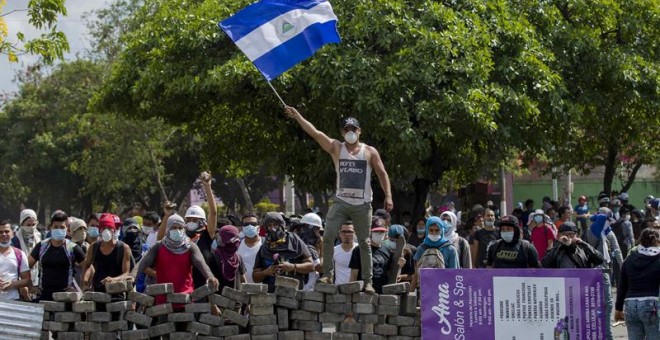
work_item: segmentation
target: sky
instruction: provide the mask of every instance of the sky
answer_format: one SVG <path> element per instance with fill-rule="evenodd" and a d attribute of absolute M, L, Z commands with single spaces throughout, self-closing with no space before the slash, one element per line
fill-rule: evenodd
<path fill-rule="evenodd" d="M 67 16 L 60 16 L 57 25 L 59 29 L 65 33 L 69 42 L 70 47 L 70 51 L 65 54 L 65 59 L 70 60 L 75 59 L 76 55 L 85 56 L 86 51 L 90 48 L 89 36 L 86 25 L 82 15 L 93 10 L 103 8 L 108 6 L 108 0 L 66 0 L 65 5 L 67 9 Z M 17 91 L 18 85 L 13 80 L 17 71 L 24 69 L 38 60 L 38 56 L 26 55 L 22 55 L 18 57 L 18 63 L 10 63 L 6 55 L 2 54 L 0 57 L 0 93 L 9 93 Z M 20 32 L 24 33 L 26 39 L 37 37 L 40 32 L 29 24 L 26 11 L 18 11 L 7 15 L 4 17 L 7 23 L 9 34 L 7 38 L 9 42 L 17 42 L 16 33 Z M 29 0 L 8 0 L 6 6 L 2 9 L 2 14 L 8 13 L 13 10 L 19 10 L 26 9 Z"/>

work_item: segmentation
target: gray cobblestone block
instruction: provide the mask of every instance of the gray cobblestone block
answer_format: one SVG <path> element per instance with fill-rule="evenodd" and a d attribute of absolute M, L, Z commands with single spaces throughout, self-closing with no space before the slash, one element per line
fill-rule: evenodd
<path fill-rule="evenodd" d="M 225 340 L 221 337 L 209 336 L 199 335 L 198 334 L 197 340 Z"/>
<path fill-rule="evenodd" d="M 168 340 L 185 340 L 196 339 L 195 335 L 190 333 L 191 332 L 173 332 L 175 333 L 170 333 L 168 336 Z"/>
<path fill-rule="evenodd" d="M 301 304 L 301 309 L 307 311 L 318 313 L 320 313 L 324 311 L 324 304 L 323 302 L 313 301 L 309 301 L 303 300 Z"/>
<path fill-rule="evenodd" d="M 279 297 L 283 297 L 295 299 L 298 292 L 297 287 L 295 288 L 277 286 L 275 288 L 275 294 Z"/>
<path fill-rule="evenodd" d="M 210 303 L 214 304 L 222 308 L 226 308 L 235 309 L 236 307 L 236 301 L 228 298 L 224 296 L 218 294 L 214 294 L 209 297 L 209 299 Z"/>
<path fill-rule="evenodd" d="M 53 300 L 57 302 L 76 302 L 81 300 L 83 295 L 82 293 L 78 292 L 56 292 L 58 293 L 53 293 Z"/>
<path fill-rule="evenodd" d="M 106 293 L 111 294 L 116 294 L 120 293 L 129 292 L 133 289 L 133 282 L 131 281 L 119 281 L 115 282 L 112 282 L 105 284 L 105 289 Z"/>
<path fill-rule="evenodd" d="M 279 296 L 278 295 L 276 306 L 291 309 L 296 309 L 300 308 L 300 301 L 294 298 L 290 298 Z"/>
<path fill-rule="evenodd" d="M 203 335 L 211 335 L 212 329 L 213 328 L 209 325 L 193 321 L 189 323 L 187 327 L 187 331 Z"/>
<path fill-rule="evenodd" d="M 206 284 L 194 290 L 191 294 L 192 301 L 197 301 L 214 293 L 218 291 L 217 287 L 213 285 Z"/>
<path fill-rule="evenodd" d="M 250 315 L 258 316 L 265 315 L 274 314 L 274 306 L 272 305 L 251 305 L 250 308 Z"/>
<path fill-rule="evenodd" d="M 397 336 L 390 336 L 389 335 L 388 340 L 414 340 L 414 337 L 412 337 L 399 335 Z"/>
<path fill-rule="evenodd" d="M 142 340 L 149 339 L 149 330 L 147 329 L 141 329 L 137 330 L 122 331 L 121 336 L 122 340 Z"/>
<path fill-rule="evenodd" d="M 364 324 L 352 322 L 343 322 L 339 324 L 339 325 L 338 331 L 341 332 L 346 333 L 359 334 L 364 332 Z"/>
<path fill-rule="evenodd" d="M 92 340 L 116 340 L 117 338 L 117 332 L 98 332 L 96 333 L 91 333 L 89 339 Z"/>
<path fill-rule="evenodd" d="M 106 304 L 106 311 L 111 312 L 125 312 L 133 309 L 131 301 L 117 301 L 119 302 L 115 302 Z"/>
<path fill-rule="evenodd" d="M 280 331 L 278 334 L 278 340 L 305 340 L 305 333 L 302 331 Z"/>
<path fill-rule="evenodd" d="M 277 297 L 275 294 L 271 293 L 269 294 L 257 294 L 249 295 L 250 303 L 251 306 L 258 305 L 274 305 L 277 301 Z"/>
<path fill-rule="evenodd" d="M 252 326 L 276 325 L 277 325 L 277 315 L 273 313 L 270 314 L 266 315 L 250 315 L 249 325 Z"/>
<path fill-rule="evenodd" d="M 192 313 L 173 313 L 167 315 L 167 321 L 170 322 L 190 322 L 195 321 L 195 315 Z"/>
<path fill-rule="evenodd" d="M 252 326 L 250 328 L 250 334 L 255 335 L 273 334 L 277 334 L 279 330 L 277 325 L 271 324 L 272 325 Z"/>
<path fill-rule="evenodd" d="M 223 326 L 225 325 L 225 321 L 221 317 L 209 314 L 201 314 L 200 313 L 198 322 L 209 325 L 214 327 Z"/>
<path fill-rule="evenodd" d="M 233 335 L 225 338 L 224 340 L 251 340 L 251 338 L 250 334 L 240 334 L 238 335 Z"/>
<path fill-rule="evenodd" d="M 82 298 L 85 301 L 91 301 L 101 303 L 107 303 L 111 302 L 111 295 L 107 293 L 101 292 L 85 291 Z"/>
<path fill-rule="evenodd" d="M 353 313 L 358 314 L 372 314 L 374 313 L 376 308 L 373 304 L 361 303 L 354 303 L 353 306 Z"/>
<path fill-rule="evenodd" d="M 325 302 L 328 303 L 351 303 L 352 301 L 351 295 L 339 294 L 326 294 L 325 298 Z"/>
<path fill-rule="evenodd" d="M 325 312 L 334 313 L 342 313 L 347 314 L 352 312 L 352 304 L 348 303 L 335 303 L 331 304 L 326 302 L 325 307 Z"/>
<path fill-rule="evenodd" d="M 244 293 L 251 294 L 255 294 L 268 293 L 268 285 L 259 283 L 242 283 L 240 287 L 240 291 Z"/>
<path fill-rule="evenodd" d="M 250 320 L 246 317 L 234 311 L 230 310 L 224 310 L 222 316 L 223 318 L 236 324 L 242 327 L 246 327 L 249 321 Z"/>
<path fill-rule="evenodd" d="M 91 333 L 92 332 L 101 332 L 101 325 L 100 323 L 92 322 L 76 322 L 74 325 L 74 329 L 79 332 Z"/>
<path fill-rule="evenodd" d="M 58 333 L 58 339 L 75 340 L 84 340 L 84 334 L 81 332 L 60 332 L 62 333 Z"/>
<path fill-rule="evenodd" d="M 172 283 L 164 283 L 162 284 L 154 284 L 146 286 L 145 290 L 145 294 L 152 296 L 165 295 L 174 292 Z"/>
<path fill-rule="evenodd" d="M 289 314 L 291 320 L 310 321 L 318 321 L 318 313 L 311 312 L 302 310 L 291 310 L 290 309 Z"/>
<path fill-rule="evenodd" d="M 421 336 L 421 328 L 418 326 L 401 326 L 403 327 L 399 327 L 399 335 L 404 336 L 414 337 L 418 337 Z"/>
<path fill-rule="evenodd" d="M 302 320 L 292 320 L 291 323 L 291 328 L 295 330 L 310 331 L 321 331 L 321 323 L 316 321 Z"/>
<path fill-rule="evenodd" d="M 221 295 L 233 300 L 239 302 L 243 304 L 248 304 L 249 302 L 249 295 L 245 293 L 241 292 L 230 287 L 225 286 L 222 291 Z"/>
<path fill-rule="evenodd" d="M 49 340 L 50 338 L 50 332 L 45 330 L 42 330 L 41 333 L 40 340 Z"/>
<path fill-rule="evenodd" d="M 125 320 L 120 320 L 118 321 L 113 321 L 102 323 L 101 326 L 103 332 L 115 332 L 128 330 L 128 322 Z"/>
<path fill-rule="evenodd" d="M 175 327 L 175 323 L 171 323 L 167 322 L 169 323 L 165 323 L 155 326 L 153 326 L 149 327 L 149 336 L 152 337 L 157 337 L 174 332 L 176 330 Z"/>
<path fill-rule="evenodd" d="M 186 313 L 210 313 L 211 309 L 210 303 L 192 303 L 191 304 L 187 304 L 184 308 Z"/>
<path fill-rule="evenodd" d="M 411 316 L 416 314 L 417 312 L 417 297 L 416 293 L 408 293 L 402 296 L 401 306 L 401 310 L 402 314 Z"/>
<path fill-rule="evenodd" d="M 152 317 L 147 316 L 143 314 L 135 312 L 136 311 L 128 311 L 125 316 L 125 320 L 129 322 L 131 322 L 141 326 L 149 327 L 151 325 L 152 321 Z"/>
<path fill-rule="evenodd" d="M 327 313 L 320 313 L 319 316 L 319 321 L 322 323 L 336 323 L 343 322 L 346 318 L 345 314 L 339 313 L 329 313 L 325 312 Z"/>
<path fill-rule="evenodd" d="M 318 292 L 326 294 L 336 294 L 338 291 L 337 285 L 333 284 L 323 283 L 320 282 L 315 285 L 315 291 Z"/>
<path fill-rule="evenodd" d="M 240 331 L 239 326 L 233 325 L 228 325 L 230 326 L 226 326 L 214 327 L 212 330 L 212 335 L 218 337 L 226 337 L 234 335 L 238 335 Z"/>
<path fill-rule="evenodd" d="M 378 303 L 378 294 L 369 294 L 361 292 L 357 292 L 359 293 L 353 293 L 352 296 L 352 302 L 355 303 L 359 303 L 374 304 Z"/>
<path fill-rule="evenodd" d="M 60 313 L 55 313 L 54 318 L 53 318 L 55 322 L 77 322 L 81 321 L 81 314 L 72 312 L 58 312 Z"/>
<path fill-rule="evenodd" d="M 309 331 L 305 332 L 305 340 L 332 340 L 332 337 L 333 333 L 328 333 L 317 331 Z"/>
<path fill-rule="evenodd" d="M 280 330 L 288 330 L 289 328 L 289 310 L 285 308 L 277 308 L 276 312 L 277 318 L 277 323 Z"/>
<path fill-rule="evenodd" d="M 297 289 L 299 286 L 299 280 L 292 278 L 284 276 L 277 276 L 275 280 L 275 284 L 273 284 L 277 287 L 285 287 Z"/>
<path fill-rule="evenodd" d="M 151 307 L 147 308 L 145 312 L 146 316 L 150 317 L 154 317 L 162 315 L 166 315 L 172 313 L 173 313 L 173 305 L 169 303 L 165 303 L 165 304 L 158 305 Z"/>
<path fill-rule="evenodd" d="M 256 335 L 251 335 L 251 340 L 278 340 L 278 334 L 276 333 L 272 334 L 268 334 Z"/>
<path fill-rule="evenodd" d="M 144 294 L 137 292 L 131 292 L 130 291 L 129 296 L 130 301 L 135 302 L 141 305 L 149 307 L 154 305 L 155 301 L 155 297 L 145 294 Z"/>
<path fill-rule="evenodd" d="M 410 283 L 406 282 L 401 282 L 403 283 L 398 283 L 386 285 L 383 286 L 382 289 L 384 295 L 393 294 L 391 295 L 401 294 L 405 294 L 409 292 L 410 288 Z"/>
<path fill-rule="evenodd" d="M 168 293 L 166 299 L 167 303 L 182 304 L 186 304 L 191 303 L 191 296 L 190 294 L 180 293 Z"/>
<path fill-rule="evenodd" d="M 44 308 L 44 311 L 61 312 L 67 311 L 66 310 L 66 306 L 67 306 L 65 302 L 45 301 L 40 301 L 40 304 L 42 304 Z"/>
<path fill-rule="evenodd" d="M 400 297 L 397 295 L 379 295 L 378 298 L 378 304 L 381 305 L 400 305 Z"/>
<path fill-rule="evenodd" d="M 415 316 L 413 316 L 414 321 L 413 326 L 420 326 L 421 324 L 421 316 L 419 310 Z"/>
<path fill-rule="evenodd" d="M 391 316 L 388 316 L 386 322 L 387 320 L 387 324 L 389 324 L 399 326 L 413 326 L 414 324 L 414 319 L 413 317 L 403 316 L 398 316 L 400 315 L 394 316 L 395 315 Z"/>
<path fill-rule="evenodd" d="M 357 316 L 357 320 L 359 323 L 366 324 L 376 324 L 380 323 L 379 316 L 376 314 L 358 314 Z"/>
<path fill-rule="evenodd" d="M 54 312 L 46 311 L 44 311 L 43 318 L 44 321 L 52 321 L 53 315 L 54 317 Z"/>
<path fill-rule="evenodd" d="M 303 291 L 302 296 L 302 300 L 305 301 L 310 301 L 325 302 L 325 294 L 315 291 Z"/>
<path fill-rule="evenodd" d="M 110 312 L 94 312 L 87 315 L 87 321 L 102 323 L 106 323 L 111 321 L 112 320 L 112 316 Z"/>
<path fill-rule="evenodd" d="M 333 334 L 333 340 L 360 340 L 360 336 L 358 334 L 346 333 L 345 333 L 338 332 Z"/>
<path fill-rule="evenodd" d="M 361 340 L 387 340 L 387 337 L 381 335 L 373 334 L 362 334 L 361 336 Z"/>
<path fill-rule="evenodd" d="M 351 282 L 343 284 L 338 285 L 338 289 L 341 294 L 351 294 L 355 293 L 360 292 L 363 290 L 364 286 L 364 282 L 362 281 L 353 281 L 355 282 Z"/>
<path fill-rule="evenodd" d="M 396 336 L 398 333 L 398 327 L 393 325 L 382 324 L 378 324 L 374 326 L 374 333 L 379 335 L 390 336 Z"/>
<path fill-rule="evenodd" d="M 400 306 L 396 305 L 379 305 L 377 309 L 377 313 L 380 315 L 399 315 L 400 311 Z"/>
<path fill-rule="evenodd" d="M 45 330 L 49 330 L 55 332 L 64 332 L 69 330 L 71 323 L 52 321 L 48 321 L 43 323 L 43 327 Z"/>

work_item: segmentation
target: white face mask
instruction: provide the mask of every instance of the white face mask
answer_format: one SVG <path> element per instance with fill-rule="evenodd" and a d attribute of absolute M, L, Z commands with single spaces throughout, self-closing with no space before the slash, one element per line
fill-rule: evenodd
<path fill-rule="evenodd" d="M 358 140 L 358 136 L 356 132 L 352 131 L 348 131 L 344 136 L 345 141 L 350 144 L 354 144 Z"/>
<path fill-rule="evenodd" d="M 25 233 L 29 234 L 33 234 L 35 230 L 35 227 L 33 226 L 23 226 L 21 227 Z"/>
<path fill-rule="evenodd" d="M 103 231 L 101 235 L 102 239 L 104 242 L 108 242 L 112 240 L 114 235 L 114 234 L 111 230 L 107 229 L 103 230 Z"/>
<path fill-rule="evenodd" d="M 494 221 L 493 221 L 488 220 L 484 221 L 485 226 L 490 227 L 494 226 Z"/>
<path fill-rule="evenodd" d="M 186 229 L 189 231 L 196 231 L 198 228 L 198 222 L 187 222 L 186 225 Z"/>
<path fill-rule="evenodd" d="M 433 242 L 436 242 L 440 240 L 441 239 L 441 235 L 437 234 L 438 235 L 430 235 L 432 234 L 428 235 L 429 240 Z"/>
<path fill-rule="evenodd" d="M 383 242 L 385 234 L 383 233 L 372 233 L 371 237 L 371 241 L 373 245 L 378 246 Z"/>
<path fill-rule="evenodd" d="M 152 233 L 153 231 L 153 227 L 149 227 L 143 226 L 142 229 L 143 233 L 148 235 Z"/>
<path fill-rule="evenodd" d="M 120 235 L 120 231 L 118 229 L 113 235 L 113 239 L 114 241 L 118 241 Z"/>
<path fill-rule="evenodd" d="M 512 231 L 508 232 L 501 232 L 502 241 L 503 240 L 506 242 L 510 242 L 512 241 L 514 236 L 514 232 Z"/>

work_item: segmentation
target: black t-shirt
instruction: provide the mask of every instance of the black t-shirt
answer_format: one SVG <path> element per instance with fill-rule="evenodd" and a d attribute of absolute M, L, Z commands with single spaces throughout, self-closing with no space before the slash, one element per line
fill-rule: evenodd
<path fill-rule="evenodd" d="M 300 237 L 292 233 L 287 232 L 287 246 L 288 250 L 277 252 L 283 261 L 296 264 L 301 264 L 306 258 L 311 258 L 311 254 L 308 247 L 300 238 Z M 267 244 L 263 243 L 255 259 L 254 269 L 266 269 L 271 266 L 275 261 L 271 258 L 265 258 L 262 254 L 262 248 L 267 246 Z M 282 275 L 289 276 L 300 280 L 299 289 L 302 289 L 304 284 L 305 275 L 301 274 L 295 274 L 292 272 L 282 274 Z M 274 287 L 275 277 L 269 276 L 264 279 L 263 283 L 269 285 L 269 292 L 274 292 Z"/>
<path fill-rule="evenodd" d="M 212 270 L 215 266 L 215 261 L 212 249 L 211 248 L 213 241 L 207 230 L 203 230 L 200 235 L 200 237 L 196 243 L 199 248 L 201 252 L 205 262 Z M 194 287 L 198 288 L 206 284 L 207 282 L 202 273 L 193 266 L 193 279 Z M 218 279 L 220 278 L 216 276 Z"/>
<path fill-rule="evenodd" d="M 221 260 L 218 255 L 213 254 L 212 261 L 209 266 L 214 276 L 218 279 L 219 283 L 219 291 L 221 292 L 223 287 L 228 286 L 226 287 L 235 288 L 235 279 L 233 278 L 230 280 L 225 279 L 222 273 L 221 264 Z M 242 259 L 239 254 L 239 264 L 238 268 L 239 280 L 241 275 L 245 274 L 246 270 Z"/>
<path fill-rule="evenodd" d="M 492 266 L 495 268 L 538 268 L 539 266 L 538 253 L 532 244 L 527 241 L 522 240 L 514 244 L 509 244 L 501 240 L 493 242 L 488 249 L 487 265 Z M 526 255 L 524 249 L 528 250 Z M 523 246 L 524 242 L 528 243 Z"/>
<path fill-rule="evenodd" d="M 489 244 L 493 241 L 497 240 L 498 236 L 498 232 L 496 229 L 490 230 L 483 228 L 476 232 L 474 236 L 474 240 L 478 241 L 478 256 L 477 260 L 478 268 L 485 268 L 486 266 L 487 249 Z"/>
<path fill-rule="evenodd" d="M 404 265 L 401 269 L 401 274 L 404 275 L 411 275 L 415 273 L 415 262 L 413 258 L 414 256 L 417 252 L 417 247 L 413 245 L 407 243 L 406 248 L 410 249 L 410 254 L 406 255 L 404 255 L 405 261 L 406 261 Z M 405 254 L 405 249 L 404 252 Z"/>
<path fill-rule="evenodd" d="M 70 269 L 71 263 L 67 255 L 64 243 L 60 246 L 55 246 L 51 244 L 41 258 L 39 256 L 42 242 L 39 242 L 30 254 L 36 260 L 41 262 L 41 266 L 40 281 L 41 287 L 44 292 L 60 292 L 66 290 L 69 285 L 69 279 L 68 274 Z M 74 261 L 80 264 L 85 258 L 85 254 L 78 244 L 72 250 Z"/>
<path fill-rule="evenodd" d="M 388 283 L 387 275 L 392 259 L 392 255 L 387 247 L 372 247 L 372 273 L 373 271 L 372 284 L 377 294 L 382 294 L 382 287 Z M 360 247 L 355 247 L 352 253 L 349 268 L 358 270 L 358 280 L 362 278 L 362 273 L 360 255 Z"/>

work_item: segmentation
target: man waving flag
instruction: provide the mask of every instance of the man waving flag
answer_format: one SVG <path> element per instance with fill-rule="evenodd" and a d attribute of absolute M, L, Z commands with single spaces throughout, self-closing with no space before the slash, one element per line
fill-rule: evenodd
<path fill-rule="evenodd" d="M 330 3 L 326 0 L 262 0 L 243 9 L 231 17 L 218 24 L 254 64 L 269 82 L 284 72 L 311 56 L 324 45 L 330 43 L 339 43 L 340 39 L 337 29 L 337 18 L 333 12 Z"/>

